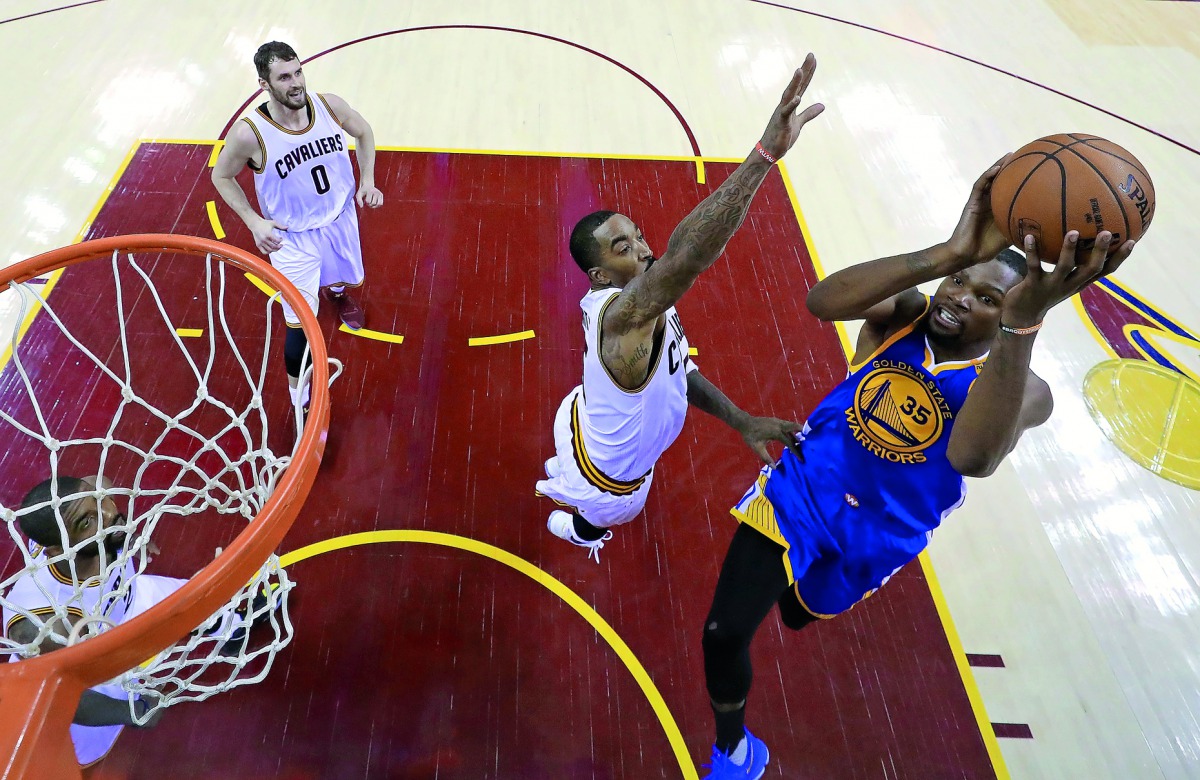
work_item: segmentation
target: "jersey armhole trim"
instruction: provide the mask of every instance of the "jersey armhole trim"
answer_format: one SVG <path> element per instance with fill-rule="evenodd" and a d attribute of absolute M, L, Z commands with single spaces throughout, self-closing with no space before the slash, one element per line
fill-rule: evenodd
<path fill-rule="evenodd" d="M 345 129 L 342 121 L 336 112 L 331 108 L 324 95 L 320 93 L 316 93 L 319 99 L 335 122 L 340 128 Z"/>
<path fill-rule="evenodd" d="M 849 365 L 849 373 L 852 374 L 877 357 L 898 341 L 912 332 L 929 310 L 932 299 L 925 295 L 925 305 L 919 314 L 909 323 L 898 330 L 885 340 L 881 345 L 860 361 L 854 362 Z"/>
<path fill-rule="evenodd" d="M 643 391 L 651 382 L 661 361 L 664 350 L 661 347 L 661 338 L 665 338 L 666 329 L 663 330 L 657 350 L 652 344 L 652 355 L 654 359 L 647 374 L 646 379 L 634 389 L 625 388 L 614 376 L 604 360 L 603 353 L 603 325 L 607 309 L 619 296 L 619 290 L 604 303 L 597 318 L 597 357 L 605 373 L 616 388 L 627 395 L 636 395 Z M 652 340 L 659 334 L 652 334 Z"/>
<path fill-rule="evenodd" d="M 268 158 L 265 142 L 253 121 L 247 117 L 242 118 L 252 130 L 257 140 L 262 156 L 262 165 L 256 166 L 252 158 L 247 160 L 248 167 L 256 174 L 262 174 L 266 169 Z"/>

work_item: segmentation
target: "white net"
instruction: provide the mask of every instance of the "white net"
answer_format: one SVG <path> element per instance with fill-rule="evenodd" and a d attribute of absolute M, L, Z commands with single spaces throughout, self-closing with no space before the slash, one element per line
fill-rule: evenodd
<path fill-rule="evenodd" d="M 270 365 L 275 295 L 264 296 L 261 285 L 213 253 L 203 257 L 163 250 L 141 260 L 124 251 L 68 269 L 66 290 L 48 300 L 40 280 L 8 286 L 20 296 L 21 322 L 41 308 L 24 340 L 19 326 L 10 338 L 11 359 L 0 374 L 0 470 L 6 490 L 0 512 L 12 544 L 0 589 L 6 634 L 0 642 L 0 662 L 26 657 L 93 636 L 148 609 L 178 588 L 187 576 L 164 577 L 162 560 L 173 575 L 194 573 L 257 516 L 288 466 L 305 418 L 299 403 L 289 402 L 279 357 Z M 100 689 L 128 696 L 135 719 L 143 723 L 157 709 L 262 680 L 293 634 L 286 603 L 293 584 L 272 554 L 249 582 L 219 611 L 175 644 Z M 38 500 L 25 501 L 25 491 L 48 479 Z M 40 524 L 43 546 L 22 533 Z M 301 385 L 312 380 L 310 366 Z"/>

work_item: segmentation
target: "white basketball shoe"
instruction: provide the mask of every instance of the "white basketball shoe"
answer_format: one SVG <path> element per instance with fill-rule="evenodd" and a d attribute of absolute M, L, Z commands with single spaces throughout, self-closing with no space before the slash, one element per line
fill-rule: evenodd
<path fill-rule="evenodd" d="M 574 529 L 574 523 L 572 514 L 561 510 L 554 510 L 549 516 L 547 523 L 548 530 L 556 536 L 577 546 L 588 548 L 588 557 L 593 559 L 599 564 L 599 552 L 606 542 L 611 539 L 614 533 L 607 530 L 601 538 L 593 541 L 584 541 L 577 536 Z"/>

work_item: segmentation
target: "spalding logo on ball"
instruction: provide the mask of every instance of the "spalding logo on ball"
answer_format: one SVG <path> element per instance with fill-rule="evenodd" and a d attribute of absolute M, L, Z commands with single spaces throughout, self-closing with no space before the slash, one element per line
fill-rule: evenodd
<path fill-rule="evenodd" d="M 998 227 L 1014 245 L 1022 246 L 1027 233 L 1036 237 L 1041 258 L 1049 263 L 1056 261 L 1066 233 L 1075 229 L 1079 234 L 1078 248 L 1083 251 L 1091 248 L 1098 233 L 1105 230 L 1114 234 L 1109 251 L 1114 251 L 1128 239 L 1139 240 L 1148 228 L 1154 215 L 1155 199 L 1153 183 L 1145 168 L 1131 153 L 1114 143 L 1092 135 L 1073 133 L 1054 135 L 1039 139 L 1017 150 L 993 180 L 991 188 L 991 208 Z"/>

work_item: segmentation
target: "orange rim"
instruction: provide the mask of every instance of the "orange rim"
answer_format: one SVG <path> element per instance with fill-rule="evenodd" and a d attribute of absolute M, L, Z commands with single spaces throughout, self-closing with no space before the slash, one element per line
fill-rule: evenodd
<path fill-rule="evenodd" d="M 0 777 L 64 777 L 49 766 L 46 754 L 38 748 L 43 737 L 61 745 L 81 691 L 127 671 L 177 641 L 227 602 L 255 573 L 283 539 L 307 497 L 323 455 L 329 420 L 328 354 L 317 320 L 298 290 L 270 264 L 242 250 L 213 240 L 181 235 L 143 234 L 98 239 L 54 250 L 0 270 L 0 284 L 19 283 L 68 266 L 110 255 L 117 250 L 134 252 L 161 251 L 206 257 L 212 255 L 260 278 L 279 291 L 298 315 L 311 347 L 313 373 L 309 413 L 292 461 L 262 510 L 217 558 L 193 575 L 183 587 L 145 613 L 102 634 L 53 653 L 11 664 L 0 663 L 0 760 Z"/>

